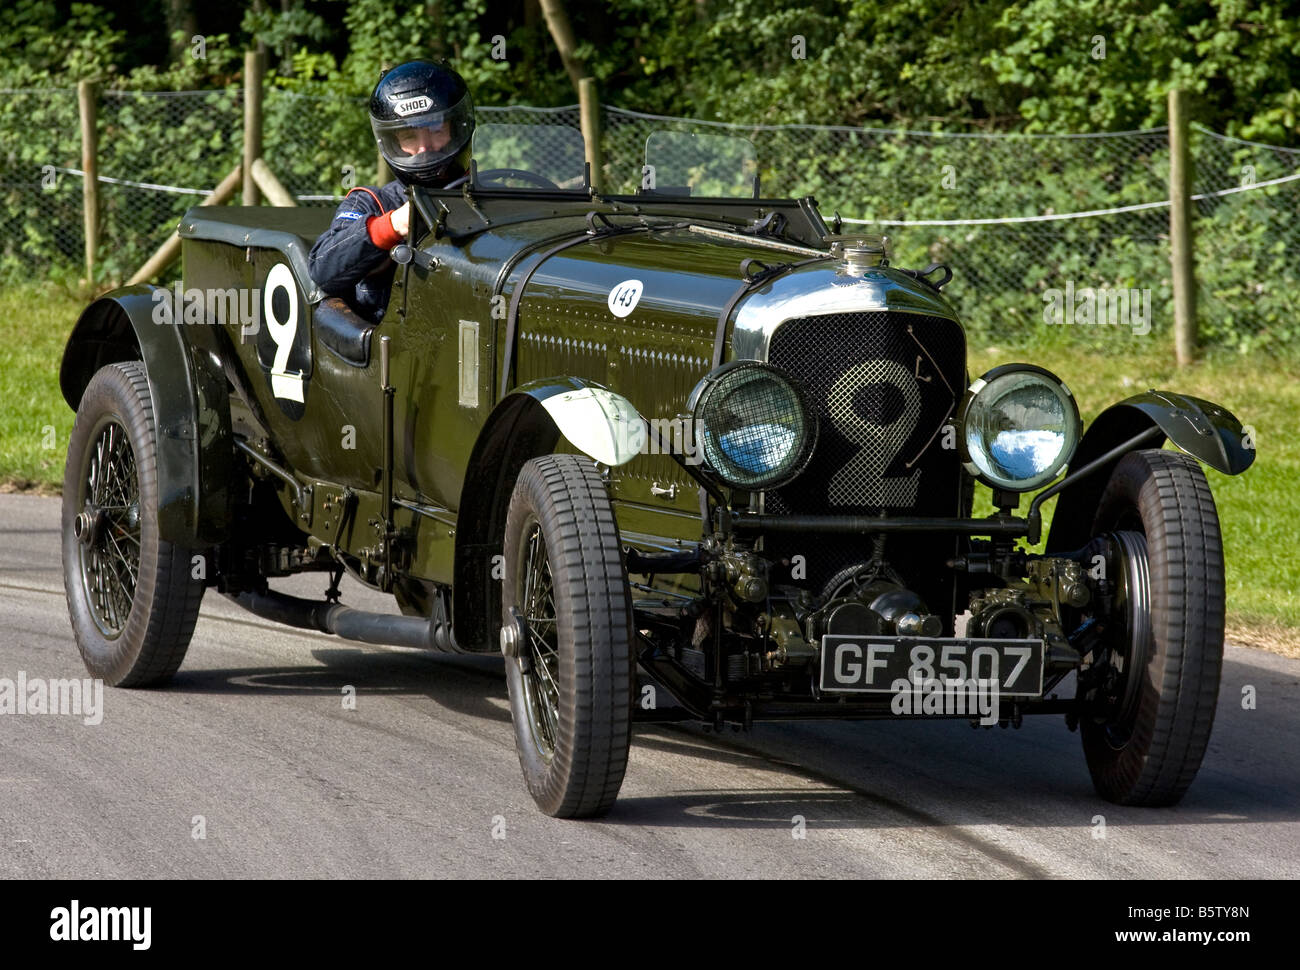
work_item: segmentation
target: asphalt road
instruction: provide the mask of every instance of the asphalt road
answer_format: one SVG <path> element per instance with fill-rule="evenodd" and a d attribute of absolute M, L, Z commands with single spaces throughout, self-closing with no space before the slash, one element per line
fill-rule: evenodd
<path fill-rule="evenodd" d="M 273 626 L 209 593 L 184 667 L 165 690 L 105 690 L 102 723 L 61 715 L 0 715 L 0 878 L 203 877 L 908 877 L 1295 878 L 1300 872 L 1300 661 L 1229 645 L 1215 730 L 1204 765 L 1188 796 L 1176 808 L 1137 810 L 1105 804 L 1092 791 L 1079 740 L 1058 717 L 1027 719 L 1022 730 L 973 730 L 964 722 L 933 721 L 759 725 L 751 734 L 713 734 L 685 726 L 638 725 L 622 796 L 610 816 L 597 822 L 564 822 L 541 816 L 522 785 L 500 661 L 369 647 Z M 57 499 L 0 494 L 0 677 L 84 677 L 67 618 L 60 564 Z M 343 687 L 356 688 L 355 711 L 343 708 Z M 1242 709 L 1243 687 L 1255 688 L 1255 709 Z M 322 581 L 281 587 L 315 594 Z M 365 592 L 353 587 L 343 601 L 361 605 Z"/>

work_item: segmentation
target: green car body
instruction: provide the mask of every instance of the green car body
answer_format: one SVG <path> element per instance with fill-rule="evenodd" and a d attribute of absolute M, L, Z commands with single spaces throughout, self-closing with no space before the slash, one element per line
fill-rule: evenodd
<path fill-rule="evenodd" d="M 690 717 L 717 724 L 787 717 L 893 717 L 889 696 L 827 693 L 817 674 L 823 636 L 834 632 L 955 639 L 963 612 L 992 637 L 997 624 L 979 610 L 1024 617 L 1014 636 L 1043 641 L 1042 680 L 1003 719 L 1040 711 L 1080 715 L 1047 689 L 1095 660 L 1072 610 L 1100 594 L 1087 572 L 1092 518 L 1111 474 L 1128 452 L 1167 440 L 1223 472 L 1240 473 L 1252 459 L 1236 418 L 1218 405 L 1163 391 L 1137 395 L 1104 411 L 1073 448 L 1045 557 L 1024 557 L 1015 540 L 1039 538 L 1039 504 L 1017 516 L 1014 496 L 1002 491 L 997 516 L 972 520 L 973 467 L 951 439 L 960 427 L 970 377 L 959 315 L 925 273 L 900 269 L 832 235 L 812 199 L 724 199 L 476 187 L 472 190 L 414 191 L 420 229 L 400 254 L 387 314 L 375 328 L 327 303 L 307 271 L 306 253 L 329 219 L 322 209 L 192 208 L 182 220 L 183 270 L 178 288 L 126 287 L 91 304 L 74 329 L 61 368 L 62 393 L 74 410 L 95 371 L 117 360 L 144 361 L 158 423 L 159 528 L 162 539 L 215 556 L 207 583 L 272 617 L 307 626 L 306 614 L 261 600 L 267 577 L 340 567 L 394 596 L 411 621 L 429 623 L 428 645 L 458 652 L 497 652 L 503 642 L 499 566 L 508 504 L 524 462 L 559 451 L 597 463 L 615 511 L 632 600 L 639 675 L 676 701 L 636 715 Z M 673 429 L 692 418 L 693 392 L 720 364 L 762 361 L 800 385 L 818 416 L 819 438 L 802 473 L 781 487 L 752 491 L 728 486 L 666 448 L 625 449 L 625 422 Z M 840 595 L 831 586 L 874 562 L 874 593 Z M 880 620 L 893 596 L 925 621 L 914 628 Z M 387 642 L 412 642 L 409 629 Z"/>

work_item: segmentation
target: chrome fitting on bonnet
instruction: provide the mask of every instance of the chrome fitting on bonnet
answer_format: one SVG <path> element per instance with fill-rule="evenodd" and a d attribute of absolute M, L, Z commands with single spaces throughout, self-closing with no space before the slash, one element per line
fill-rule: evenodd
<path fill-rule="evenodd" d="M 830 251 L 832 256 L 843 260 L 843 272 L 848 275 L 861 275 L 869 269 L 877 266 L 888 265 L 889 236 L 875 234 L 840 234 L 823 237 L 830 245 Z"/>

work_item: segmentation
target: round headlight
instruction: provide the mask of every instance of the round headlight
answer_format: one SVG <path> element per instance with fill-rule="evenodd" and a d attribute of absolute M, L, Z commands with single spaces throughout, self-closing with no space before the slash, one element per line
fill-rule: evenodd
<path fill-rule="evenodd" d="M 811 457 L 818 430 L 816 417 L 796 383 L 777 369 L 758 361 L 737 361 L 723 365 L 704 377 L 692 392 L 688 401 L 703 462 L 726 485 L 757 491 L 782 486 L 801 472 Z"/>
<path fill-rule="evenodd" d="M 967 468 L 990 486 L 1011 491 L 1028 491 L 1053 480 L 1071 459 L 1080 436 L 1081 423 L 1076 402 L 1065 384 L 1047 370 L 1028 364 L 1010 364 L 995 368 L 971 385 L 962 404 L 962 446 Z"/>

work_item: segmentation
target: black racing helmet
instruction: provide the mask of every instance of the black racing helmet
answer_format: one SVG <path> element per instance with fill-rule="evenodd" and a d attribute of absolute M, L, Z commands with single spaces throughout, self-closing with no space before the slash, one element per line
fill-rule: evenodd
<path fill-rule="evenodd" d="M 463 78 L 449 67 L 424 61 L 410 61 L 384 72 L 369 101 L 369 115 L 379 149 L 398 179 L 404 184 L 436 186 L 456 178 L 468 170 L 475 121 L 472 100 Z"/>

